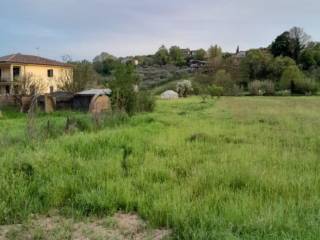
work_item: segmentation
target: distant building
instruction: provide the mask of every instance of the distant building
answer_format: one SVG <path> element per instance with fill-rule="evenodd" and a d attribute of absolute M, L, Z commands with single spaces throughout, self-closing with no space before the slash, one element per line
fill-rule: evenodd
<path fill-rule="evenodd" d="M 131 63 L 136 66 L 139 65 L 139 60 L 137 58 L 129 57 L 125 57 L 127 58 L 122 58 L 121 61 L 122 65 L 123 64 Z"/>
<path fill-rule="evenodd" d="M 36 56 L 19 54 L 7 55 L 9 56 L 0 57 L 0 95 L 11 95 L 18 94 L 22 87 L 29 93 L 36 91 L 41 94 L 48 93 L 56 91 L 59 87 L 61 85 L 68 81 L 73 81 L 73 68 L 71 65 L 56 61 Z"/>
<path fill-rule="evenodd" d="M 245 51 L 240 51 L 240 47 L 238 46 L 235 54 L 233 55 L 237 58 L 242 58 L 246 57 L 247 52 Z"/>

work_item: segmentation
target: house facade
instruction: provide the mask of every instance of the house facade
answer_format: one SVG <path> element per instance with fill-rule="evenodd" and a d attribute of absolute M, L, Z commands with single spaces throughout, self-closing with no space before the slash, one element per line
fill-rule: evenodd
<path fill-rule="evenodd" d="M 7 55 L 9 56 L 0 57 L 0 96 L 5 96 L 17 94 L 30 94 L 34 92 L 41 94 L 53 92 L 58 90 L 62 86 L 69 81 L 73 81 L 73 68 L 71 65 L 56 61 L 36 56 L 19 54 Z"/>

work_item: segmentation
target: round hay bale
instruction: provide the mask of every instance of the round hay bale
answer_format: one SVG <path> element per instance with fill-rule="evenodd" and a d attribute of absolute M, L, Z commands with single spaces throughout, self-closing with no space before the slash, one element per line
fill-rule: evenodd
<path fill-rule="evenodd" d="M 161 99 L 170 100 L 174 99 L 178 99 L 179 97 L 178 93 L 172 90 L 168 90 L 164 92 L 161 94 Z"/>
<path fill-rule="evenodd" d="M 107 112 L 112 110 L 111 106 L 111 102 L 109 97 L 104 95 L 103 96 L 99 95 L 97 95 L 93 97 L 90 103 L 89 110 L 90 113 L 94 114 L 98 114 L 103 112 Z"/>

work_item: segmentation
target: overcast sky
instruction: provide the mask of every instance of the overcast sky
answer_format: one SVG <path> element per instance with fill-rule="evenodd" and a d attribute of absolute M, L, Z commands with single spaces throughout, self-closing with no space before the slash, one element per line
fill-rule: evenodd
<path fill-rule="evenodd" d="M 303 27 L 313 40 L 320 40 L 320 13 L 320 0 L 193 0 L 1 0 L 1 8 L 0 21 L 1 25 L 0 38 L 0 56 L 17 52 L 38 55 L 61 60 L 61 56 L 68 54 L 75 60 L 84 59 L 92 60 L 93 57 L 103 51 L 119 56 L 146 54 L 154 53 L 163 43 L 167 46 L 176 45 L 193 49 L 206 48 L 213 44 L 218 44 L 226 51 L 235 51 L 238 44 L 243 49 L 267 46 L 279 34 L 293 26 Z"/>

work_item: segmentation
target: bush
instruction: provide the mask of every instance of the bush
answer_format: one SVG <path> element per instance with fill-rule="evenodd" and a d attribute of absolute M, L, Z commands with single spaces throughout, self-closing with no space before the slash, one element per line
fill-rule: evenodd
<path fill-rule="evenodd" d="M 306 78 L 304 74 L 302 73 L 298 67 L 294 66 L 287 67 L 283 74 L 280 81 L 280 88 L 283 90 L 290 90 L 292 93 L 297 94 L 306 94 L 310 95 L 316 93 L 318 88 L 317 85 L 314 80 Z"/>
<path fill-rule="evenodd" d="M 275 94 L 275 90 L 274 83 L 271 81 L 267 81 L 269 80 L 263 81 L 256 80 L 250 83 L 249 82 L 248 89 L 250 94 L 253 95 L 259 96 L 268 95 L 273 95 Z"/>
<path fill-rule="evenodd" d="M 215 97 L 215 96 L 219 97 L 223 95 L 223 91 L 224 91 L 223 87 L 218 86 L 214 84 L 208 87 L 208 92 L 211 97 Z"/>
<path fill-rule="evenodd" d="M 238 87 L 235 81 L 234 81 L 229 73 L 224 70 L 218 70 L 214 77 L 214 83 L 218 86 L 222 87 L 223 89 L 223 95 L 228 96 L 234 96 L 239 95 L 241 90 L 240 91 L 239 85 Z"/>
<path fill-rule="evenodd" d="M 291 91 L 289 90 L 280 90 L 282 91 L 277 91 L 276 94 L 278 96 L 290 96 L 291 95 Z"/>
<path fill-rule="evenodd" d="M 150 92 L 144 91 L 142 91 L 138 93 L 137 106 L 137 111 L 140 112 L 151 112 L 154 110 L 155 106 L 155 98 Z"/>
<path fill-rule="evenodd" d="M 318 89 L 318 87 L 315 81 L 311 79 L 305 78 L 295 83 L 294 90 L 295 93 L 300 94 L 304 94 L 309 95 L 316 94 Z"/>
<path fill-rule="evenodd" d="M 191 81 L 189 80 L 184 80 L 182 81 L 177 83 L 176 88 L 177 93 L 178 91 L 179 97 L 186 97 L 191 94 L 193 90 Z"/>

